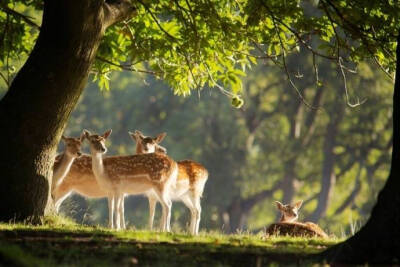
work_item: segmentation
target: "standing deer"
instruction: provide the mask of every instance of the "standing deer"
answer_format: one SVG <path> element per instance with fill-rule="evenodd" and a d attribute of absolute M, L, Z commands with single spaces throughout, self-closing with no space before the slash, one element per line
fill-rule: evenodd
<path fill-rule="evenodd" d="M 90 155 L 83 155 L 74 161 L 69 171 L 61 183 L 52 189 L 52 195 L 55 205 L 57 213 L 61 205 L 64 200 L 73 192 L 75 192 L 85 197 L 92 198 L 102 198 L 107 197 L 106 192 L 101 189 L 98 184 L 92 170 L 92 161 Z M 124 225 L 123 223 L 120 224 Z"/>
<path fill-rule="evenodd" d="M 106 192 L 108 199 L 110 228 L 114 228 L 114 214 L 115 216 L 115 228 L 120 230 L 120 222 L 124 212 L 123 207 L 125 194 L 142 194 L 152 190 L 162 204 L 162 231 L 170 231 L 170 225 L 171 209 L 172 203 L 170 197 L 171 187 L 175 186 L 178 172 L 178 166 L 174 161 L 164 154 L 156 153 L 126 156 L 116 156 L 103 158 L 103 154 L 107 151 L 105 144 L 106 139 L 110 136 L 112 130 L 109 130 L 102 135 L 92 134 L 88 131 L 84 129 L 85 138 L 89 141 L 92 158 L 92 169 L 100 188 Z"/>
<path fill-rule="evenodd" d="M 171 190 L 170 193 L 171 199 L 176 200 L 181 200 L 189 209 L 191 213 L 191 217 L 190 230 L 191 234 L 196 235 L 198 234 L 201 214 L 201 206 L 200 199 L 204 190 L 205 184 L 208 178 L 208 170 L 198 163 L 190 160 L 185 160 L 181 161 L 178 161 L 178 179 L 176 183 L 176 187 Z M 136 154 L 151 153 L 157 152 L 166 153 L 166 149 L 158 144 L 166 137 L 166 133 L 162 133 L 154 138 L 145 136 L 139 131 L 135 131 L 134 133 L 128 132 L 134 141 L 136 141 Z M 157 196 L 151 191 L 146 194 L 149 202 L 149 227 L 152 229 L 154 219 L 154 215 L 157 201 Z"/>
<path fill-rule="evenodd" d="M 74 161 L 69 171 L 65 177 L 56 187 L 52 188 L 52 197 L 55 204 L 56 211 L 58 212 L 60 207 L 63 202 L 71 193 L 75 192 L 85 197 L 90 198 L 108 198 L 107 192 L 100 188 L 92 169 L 92 159 L 90 155 L 83 155 Z M 120 224 L 122 228 L 125 228 L 125 223 L 124 216 L 120 216 Z M 122 205 L 121 209 L 125 208 Z M 167 152 L 163 150 L 163 153 Z"/>
<path fill-rule="evenodd" d="M 53 193 L 54 188 L 58 187 L 63 181 L 63 180 L 69 171 L 75 159 L 80 157 L 82 154 L 80 150 L 82 142 L 84 138 L 83 133 L 79 138 L 75 138 L 62 136 L 62 140 L 64 141 L 65 145 L 64 152 L 56 156 L 55 161 L 53 167 L 53 174 L 51 188 Z"/>
<path fill-rule="evenodd" d="M 287 235 L 291 236 L 312 237 L 318 237 L 327 238 L 328 236 L 319 226 L 311 222 L 304 222 L 306 223 L 297 222 L 298 216 L 298 211 L 302 205 L 302 201 L 299 201 L 294 204 L 289 204 L 285 205 L 279 202 L 280 201 L 275 201 L 276 205 L 278 209 L 281 213 L 281 217 L 278 223 L 273 223 L 267 228 L 266 233 L 268 236 L 273 235 Z"/>

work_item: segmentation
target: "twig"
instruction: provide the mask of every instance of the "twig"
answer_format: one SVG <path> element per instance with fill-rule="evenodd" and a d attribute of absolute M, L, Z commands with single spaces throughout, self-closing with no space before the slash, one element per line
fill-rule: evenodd
<path fill-rule="evenodd" d="M 319 77 L 318 68 L 316 64 L 316 58 L 315 54 L 312 54 L 313 65 L 315 77 L 315 79 L 318 87 L 321 84 L 319 84 L 320 82 Z"/>
<path fill-rule="evenodd" d="M 0 5 L 0 8 L 4 10 L 7 14 L 13 15 L 14 17 L 18 17 L 22 19 L 23 21 L 29 25 L 34 27 L 38 29 L 40 29 L 40 26 L 33 21 L 33 18 L 26 15 L 20 13 L 6 6 Z"/>
<path fill-rule="evenodd" d="M 288 25 L 284 22 L 275 16 L 270 8 L 266 5 L 264 1 L 261 2 L 261 3 L 267 10 L 270 14 L 272 19 L 278 22 L 294 35 L 298 40 L 301 44 L 303 44 L 306 48 L 307 49 L 314 54 L 327 59 L 335 59 L 335 57 L 330 56 L 326 55 L 314 50 L 300 35 L 297 31 L 293 29 Z"/>
<path fill-rule="evenodd" d="M 161 31 L 162 31 L 171 39 L 175 40 L 178 38 L 176 38 L 170 34 L 162 27 L 160 23 L 156 17 L 147 5 L 142 2 L 141 0 L 137 0 L 139 3 L 143 5 L 147 12 L 149 12 L 149 13 L 153 20 L 157 25 Z"/>
<path fill-rule="evenodd" d="M 297 93 L 299 98 L 308 108 L 313 109 L 318 109 L 318 107 L 315 107 L 308 103 L 304 97 L 291 78 L 286 62 L 286 51 L 277 25 L 274 17 L 272 14 L 272 19 L 276 33 L 278 36 L 281 48 L 283 52 L 282 53 L 282 61 L 285 72 L 290 84 L 294 88 Z M 270 10 L 265 4 L 265 6 L 269 12 Z"/>
<path fill-rule="evenodd" d="M 347 84 L 347 80 L 346 77 L 342 63 L 342 58 L 340 57 L 339 56 L 338 63 L 343 79 L 345 92 L 346 97 L 346 101 L 347 105 L 353 108 L 361 105 L 367 101 L 366 97 L 365 99 L 363 99 L 360 103 L 360 100 L 357 96 L 357 102 L 354 104 L 350 103 L 348 92 Z"/>
<path fill-rule="evenodd" d="M 10 86 L 9 81 L 1 71 L 0 74 L 1 77 L 4 81 L 6 84 L 8 89 Z"/>
<path fill-rule="evenodd" d="M 116 63 L 113 62 L 109 60 L 99 56 L 96 56 L 96 60 L 97 59 L 104 62 L 114 66 L 118 67 L 123 70 L 131 71 L 140 73 L 144 73 L 148 74 L 155 75 L 155 76 L 163 74 L 163 72 L 159 72 L 151 71 L 146 70 L 138 69 L 131 65 L 123 65 Z"/>
<path fill-rule="evenodd" d="M 350 103 L 350 101 L 348 93 L 347 81 L 346 76 L 344 70 L 345 68 L 342 63 L 342 58 L 340 55 L 340 39 L 339 35 L 336 30 L 333 19 L 332 18 L 324 2 L 322 2 L 323 7 L 326 14 L 329 20 L 335 34 L 337 50 L 337 63 L 340 69 L 343 79 L 345 91 L 347 105 L 353 108 L 361 105 L 366 102 L 367 99 L 365 99 L 360 102 L 359 98 L 357 96 L 357 102 L 354 104 Z"/>
<path fill-rule="evenodd" d="M 225 89 L 214 80 L 210 72 L 208 65 L 205 62 L 204 64 L 206 69 L 209 77 L 210 79 L 217 88 L 225 95 L 229 97 L 233 97 L 235 95 L 231 93 Z"/>

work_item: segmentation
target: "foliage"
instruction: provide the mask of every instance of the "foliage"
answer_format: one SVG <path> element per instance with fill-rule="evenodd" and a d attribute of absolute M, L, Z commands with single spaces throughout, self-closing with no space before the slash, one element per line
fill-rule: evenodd
<path fill-rule="evenodd" d="M 110 89 L 109 80 L 111 71 L 127 70 L 152 74 L 167 81 L 177 95 L 188 95 L 193 90 L 200 90 L 205 87 L 216 87 L 223 93 L 231 97 L 233 106 L 240 107 L 242 102 L 240 95 L 244 73 L 257 59 L 268 60 L 284 68 L 289 79 L 293 74 L 288 71 L 286 59 L 288 53 L 297 52 L 301 48 L 311 51 L 314 56 L 325 58 L 335 62 L 344 72 L 348 67 L 344 65 L 350 62 L 358 63 L 364 60 L 372 59 L 389 74 L 394 70 L 395 62 L 394 54 L 400 8 L 395 1 L 370 1 L 366 4 L 363 0 L 341 1 L 322 0 L 318 1 L 298 1 L 218 0 L 196 1 L 179 0 L 169 1 L 150 1 L 142 0 L 133 2 L 137 9 L 137 15 L 133 18 L 110 28 L 106 33 L 98 52 L 97 60 L 93 66 L 94 80 L 98 81 L 100 88 Z M 0 24 L 5 26 L 0 36 L 0 68 L 4 82 L 10 84 L 9 74 L 17 69 L 8 63 L 10 59 L 23 58 L 29 54 L 36 37 L 40 20 L 30 18 L 31 14 L 39 18 L 42 7 L 41 1 L 7 0 L 0 4 Z M 316 83 L 322 85 L 317 76 Z"/>

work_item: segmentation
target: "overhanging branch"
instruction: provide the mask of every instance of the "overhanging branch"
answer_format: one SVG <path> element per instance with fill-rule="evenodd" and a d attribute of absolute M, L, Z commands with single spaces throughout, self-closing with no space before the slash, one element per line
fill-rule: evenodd
<path fill-rule="evenodd" d="M 4 5 L 0 5 L 0 9 L 1 9 L 6 13 L 16 18 L 20 18 L 21 19 L 26 23 L 31 26 L 35 28 L 40 29 L 40 26 L 33 21 L 33 18 L 30 17 L 26 15 L 20 13 Z"/>
<path fill-rule="evenodd" d="M 128 19 L 132 17 L 136 14 L 136 8 L 132 3 L 131 1 L 127 0 L 106 0 L 104 4 L 105 21 L 106 27 L 108 27 L 114 24 Z"/>

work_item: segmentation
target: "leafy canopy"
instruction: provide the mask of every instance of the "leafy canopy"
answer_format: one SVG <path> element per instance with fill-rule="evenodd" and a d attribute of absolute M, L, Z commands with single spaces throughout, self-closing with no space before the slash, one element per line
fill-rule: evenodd
<path fill-rule="evenodd" d="M 204 87 L 214 87 L 230 97 L 234 106 L 239 107 L 243 104 L 240 94 L 242 86 L 241 78 L 245 75 L 246 69 L 259 60 L 273 62 L 284 69 L 290 82 L 292 74 L 286 64 L 286 55 L 304 49 L 308 50 L 314 57 L 322 57 L 336 62 L 343 73 L 355 63 L 372 59 L 390 76 L 395 66 L 395 43 L 399 25 L 400 4 L 393 0 L 381 1 L 347 0 L 285 0 L 204 0 L 200 1 L 180 0 L 138 0 L 131 3 L 137 7 L 138 12 L 136 17 L 108 29 L 99 49 L 96 61 L 93 66 L 94 80 L 97 80 L 101 88 L 109 89 L 109 78 L 112 71 L 126 70 L 151 74 L 163 79 L 169 84 L 177 95 L 187 95 L 194 90 L 200 90 Z M 40 17 L 43 6 L 40 0 L 3 0 L 0 5 L 0 69 L 2 78 L 8 86 L 12 78 L 12 74 L 29 54 L 40 29 Z M 316 74 L 316 83 L 321 85 Z"/>

